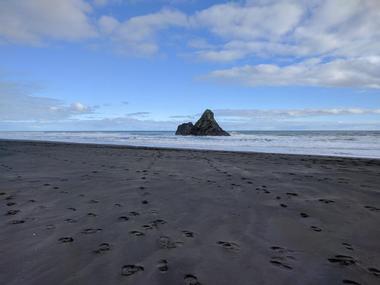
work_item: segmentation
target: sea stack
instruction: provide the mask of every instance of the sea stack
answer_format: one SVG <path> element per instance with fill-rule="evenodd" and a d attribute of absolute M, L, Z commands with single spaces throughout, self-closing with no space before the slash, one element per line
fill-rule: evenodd
<path fill-rule="evenodd" d="M 200 119 L 194 125 L 190 122 L 179 125 L 175 134 L 178 135 L 184 135 L 205 136 L 230 136 L 230 134 L 222 129 L 218 124 L 214 118 L 214 114 L 211 110 L 207 109 L 202 115 Z"/>

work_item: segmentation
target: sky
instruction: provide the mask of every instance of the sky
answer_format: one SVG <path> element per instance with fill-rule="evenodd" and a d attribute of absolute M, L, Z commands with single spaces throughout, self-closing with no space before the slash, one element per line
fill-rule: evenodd
<path fill-rule="evenodd" d="M 380 130 L 380 0 L 259 0 L 233 1 L 187 0 L 0 0 L 0 131 L 87 130 L 175 130 L 179 123 L 195 121 L 206 108 L 213 110 L 220 125 L 228 130 Z"/>

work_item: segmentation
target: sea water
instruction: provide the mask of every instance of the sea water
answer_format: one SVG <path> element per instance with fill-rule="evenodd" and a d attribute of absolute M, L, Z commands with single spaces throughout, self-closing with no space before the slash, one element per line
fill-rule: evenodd
<path fill-rule="evenodd" d="M 131 146 L 138 146 L 195 149 L 236 151 L 276 153 L 341 156 L 354 157 L 380 158 L 380 131 L 231 131 L 231 137 L 217 137 L 175 136 L 174 132 L 166 131 L 109 131 L 101 132 L 97 131 L 95 132 L 0 132 L 0 139 L 13 139 L 68 142 L 124 145 Z"/>

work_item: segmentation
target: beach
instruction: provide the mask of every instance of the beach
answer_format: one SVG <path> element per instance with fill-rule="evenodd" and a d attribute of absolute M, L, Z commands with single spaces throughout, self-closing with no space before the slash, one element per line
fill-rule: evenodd
<path fill-rule="evenodd" d="M 0 236 L 0 284 L 156 284 L 217 285 L 288 284 L 380 284 L 380 160 L 321 156 L 152 148 L 86 144 L 0 140 L 0 199 L 1 203 Z"/>

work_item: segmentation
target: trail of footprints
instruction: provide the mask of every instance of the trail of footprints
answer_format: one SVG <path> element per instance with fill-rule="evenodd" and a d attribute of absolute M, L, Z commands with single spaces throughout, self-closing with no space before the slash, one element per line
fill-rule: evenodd
<path fill-rule="evenodd" d="M 148 223 L 141 226 L 142 231 L 140 230 L 132 230 L 128 233 L 137 237 L 142 237 L 146 235 L 143 231 L 157 229 L 168 222 L 162 219 L 156 219 Z M 183 241 L 174 241 L 168 236 L 160 236 L 158 240 L 158 246 L 163 249 L 173 249 L 183 245 Z M 121 267 L 121 275 L 128 277 L 140 273 L 144 271 L 144 266 L 137 264 L 128 264 Z M 104 254 L 112 250 L 111 244 L 105 242 L 98 245 L 98 248 L 94 249 L 93 252 L 98 255 Z M 183 279 L 184 284 L 193 285 L 201 285 L 196 276 L 191 274 L 186 274 Z M 157 270 L 162 273 L 166 273 L 169 269 L 169 264 L 166 259 L 162 259 L 157 262 Z M 129 221 L 131 217 L 135 217 L 140 215 L 140 213 L 136 211 L 130 211 L 128 215 L 120 216 L 116 219 L 120 222 L 125 222 Z M 103 230 L 100 228 L 85 228 L 81 233 L 86 235 L 95 234 Z M 74 243 L 74 238 L 70 236 L 66 236 L 58 239 L 59 243 Z M 190 239 L 195 237 L 195 233 L 188 230 L 183 230 L 182 233 L 183 237 Z M 232 249 L 239 246 L 233 243 L 222 244 L 227 248 Z M 66 218 L 64 221 L 68 223 L 77 223 L 78 221 L 72 218 Z M 6 215 L 16 215 L 20 210 L 9 210 Z M 89 204 L 97 204 L 101 201 L 94 199 L 88 201 Z M 55 229 L 55 225 L 47 225 L 45 230 L 51 230 Z M 88 212 L 86 216 L 93 217 L 98 216 L 92 212 Z M 67 209 L 74 212 L 78 210 L 74 207 L 68 207 Z M 115 203 L 114 207 L 122 207 L 121 203 Z M 142 200 L 142 204 L 148 204 L 148 200 Z M 141 185 L 140 190 L 145 190 L 146 187 L 142 186 Z M 148 170 L 141 171 L 146 175 Z M 144 176 L 140 179 L 146 180 L 146 176 Z M 79 197 L 84 197 L 84 194 L 80 194 Z M 22 222 L 14 220 L 15 223 Z M 46 183 L 45 186 L 49 186 L 51 185 Z M 97 173 L 95 170 L 91 173 Z M 11 196 L 8 200 L 13 199 Z M 147 191 L 142 195 L 147 194 Z M 59 189 L 58 187 L 53 189 Z"/>
<path fill-rule="evenodd" d="M 286 270 L 292 270 L 296 259 L 294 255 L 295 251 L 277 246 L 271 246 L 272 255 L 269 261 L 271 265 Z M 162 219 L 156 219 L 147 224 L 142 225 L 140 230 L 130 230 L 130 234 L 137 237 L 145 237 L 146 231 L 156 229 L 168 222 Z M 341 266 L 352 266 L 358 263 L 357 259 L 348 255 L 338 254 L 327 259 L 329 263 Z M 174 249 L 183 245 L 184 241 L 174 240 L 168 236 L 163 235 L 158 238 L 158 246 L 163 249 Z M 127 277 L 144 272 L 144 266 L 137 264 L 128 264 L 121 267 L 121 275 Z M 216 245 L 227 251 L 236 252 L 240 251 L 240 246 L 236 242 L 228 241 L 217 241 Z M 161 154 L 158 155 L 146 169 L 135 171 L 142 174 L 140 178 L 145 184 L 150 175 L 149 171 Z M 100 244 L 93 251 L 94 253 L 100 255 L 112 250 L 111 244 L 105 242 Z M 162 259 L 157 262 L 157 270 L 162 273 L 169 272 L 169 263 L 167 259 Z M 183 280 L 186 285 L 201 285 L 196 276 L 191 274 L 186 274 Z M 213 164 L 211 160 L 207 160 L 208 165 L 217 172 L 227 176 L 227 181 L 232 180 L 232 174 L 219 168 Z M 132 211 L 125 215 L 120 216 L 116 219 L 120 222 L 128 222 L 132 217 L 139 216 L 140 212 Z M 3 200 L 7 201 L 5 206 L 12 207 L 17 205 L 14 195 L 9 195 Z M 100 228 L 86 228 L 81 233 L 85 235 L 98 233 L 103 230 Z M 66 244 L 73 243 L 75 239 L 70 236 L 65 236 L 58 239 L 58 242 Z M 374 267 L 368 267 L 366 272 L 380 278 L 380 270 Z M 286 192 L 284 195 L 285 199 L 299 199 L 299 194 L 294 192 Z M 195 233 L 187 230 L 180 231 L 185 239 L 190 239 L 195 237 Z M 267 194 L 272 194 L 266 185 L 255 188 L 257 192 Z M 335 204 L 334 200 L 327 198 L 320 198 L 316 201 L 326 205 Z M 22 211 L 18 209 L 10 209 L 4 214 L 8 216 L 16 216 Z M 371 212 L 379 212 L 380 208 L 370 205 L 365 205 L 363 208 Z M 147 186 L 140 186 L 141 194 L 142 198 L 151 194 L 145 191 Z M 342 284 L 361 284 L 356 281 L 347 279 L 343 279 Z M 341 245 L 347 250 L 353 251 L 354 250 L 351 244 L 345 242 Z M 55 190 L 59 190 L 60 186 L 53 186 L 49 183 L 46 183 L 42 186 Z M 241 177 L 241 181 L 247 185 L 253 185 L 252 181 L 245 177 Z M 97 199 L 89 199 L 86 203 L 96 205 L 102 202 Z M 99 170 L 93 170 L 90 174 L 82 176 L 85 178 L 99 174 Z M 18 219 L 10 221 L 11 224 L 22 224 L 27 221 Z M 316 232 L 321 232 L 322 229 L 313 225 L 309 228 Z M 55 225 L 49 224 L 44 228 L 47 230 L 55 230 Z M 76 223 L 78 220 L 71 218 L 63 220 L 68 223 Z M 149 206 L 150 202 L 144 198 L 141 202 L 142 205 Z M 301 212 L 299 217 L 304 218 L 310 217 L 308 213 Z M 282 201 L 279 205 L 283 208 L 289 208 L 289 205 Z M 238 187 L 242 187 L 242 185 L 237 183 L 229 183 L 233 188 Z M 97 213 L 88 212 L 87 216 L 92 217 L 96 217 Z M 78 210 L 74 207 L 67 207 L 69 211 L 75 212 Z M 115 207 L 123 208 L 123 205 L 119 203 L 114 203 Z M 207 182 L 213 184 L 218 183 L 208 178 Z M 345 180 L 340 178 L 339 183 L 349 183 Z M 70 192 L 63 190 L 59 192 L 63 194 L 67 194 Z M 282 196 L 277 196 L 275 200 L 283 200 Z M 0 192 L 0 197 L 8 194 L 4 192 Z M 289 173 L 289 176 L 295 176 L 295 173 Z M 85 194 L 79 194 L 79 197 L 85 197 Z M 110 166 L 109 169 L 114 169 L 114 166 Z M 32 203 L 37 201 L 29 200 Z M 103 164 L 102 168 L 107 167 Z"/>
<path fill-rule="evenodd" d="M 286 270 L 292 270 L 293 266 L 292 262 L 297 259 L 292 254 L 294 251 L 274 245 L 271 249 L 274 253 L 269 262 L 274 266 Z M 327 259 L 330 263 L 345 266 L 355 265 L 358 261 L 353 257 L 346 255 L 339 254 Z M 129 234 L 139 237 L 145 236 L 144 230 L 151 230 L 167 223 L 162 219 L 156 219 L 149 223 L 141 226 L 143 231 L 137 230 L 131 230 Z M 173 240 L 168 236 L 160 236 L 158 240 L 159 247 L 163 249 L 174 249 L 183 245 L 183 241 L 177 241 Z M 121 270 L 121 275 L 126 276 L 130 276 L 144 271 L 143 265 L 124 265 Z M 237 243 L 230 241 L 217 241 L 216 244 L 227 251 L 237 252 L 241 249 Z M 109 243 L 100 243 L 97 249 L 92 250 L 96 254 L 103 254 L 113 249 Z M 158 261 L 157 266 L 158 271 L 165 274 L 169 269 L 168 261 L 164 259 Z M 191 274 L 187 274 L 184 278 L 184 283 L 194 285 L 201 284 L 195 276 Z M 127 216 L 118 216 L 118 222 L 125 222 L 129 221 L 131 217 L 139 216 L 139 213 L 135 211 L 130 211 Z M 81 233 L 86 235 L 94 234 L 103 230 L 100 228 L 86 228 Z M 377 277 L 380 277 L 380 270 L 373 267 L 368 267 L 367 272 Z M 7 206 L 11 207 L 18 204 L 11 201 L 15 199 L 15 195 L 10 195 L 5 198 L 7 202 Z M 57 239 L 61 243 L 73 243 L 75 238 L 68 236 Z M 19 209 L 12 209 L 7 211 L 5 215 L 10 216 L 14 216 L 21 212 Z M 256 190 L 267 194 L 271 193 L 265 184 L 260 187 L 257 187 Z M 194 238 L 195 234 L 187 230 L 183 230 L 182 233 L 185 238 Z M 321 198 L 317 200 L 324 204 L 331 204 L 336 203 L 332 199 Z M 299 197 L 298 193 L 290 192 L 286 192 L 285 195 L 288 199 Z M 347 279 L 343 279 L 342 284 L 361 284 L 356 281 Z M 380 211 L 379 208 L 372 206 L 364 206 L 365 209 L 374 212 Z M 25 223 L 25 220 L 12 220 L 10 224 L 20 224 Z M 87 201 L 90 204 L 98 204 L 101 202 L 95 198 Z M 68 218 L 63 221 L 69 223 L 77 223 L 76 219 Z M 341 243 L 348 250 L 353 250 L 352 246 L 348 243 Z M 323 230 L 316 226 L 309 227 L 316 232 L 320 232 Z M 300 215 L 303 218 L 308 218 L 309 214 L 301 212 Z M 53 225 L 47 225 L 45 229 L 51 230 L 56 227 Z M 86 216 L 96 217 L 96 213 L 90 212 Z M 74 212 L 78 210 L 74 207 L 68 207 L 67 209 Z M 284 202 L 279 205 L 284 208 L 289 207 Z M 115 203 L 114 207 L 122 207 L 121 203 Z M 148 204 L 148 200 L 142 200 L 142 204 Z M 141 186 L 139 190 L 145 190 L 146 186 Z M 45 187 L 52 186 L 48 183 L 44 183 Z M 6 192 L 1 192 L 0 196 L 6 195 Z M 147 176 L 147 171 L 144 169 L 143 174 Z M 53 189 L 57 190 L 60 187 L 54 186 Z M 144 176 L 140 179 L 146 180 L 146 176 Z M 280 195 L 275 198 L 281 200 Z M 84 197 L 84 194 L 80 194 L 79 197 Z M 234 186 L 241 186 L 237 184 L 231 184 Z M 247 181 L 243 177 L 242 181 Z M 251 184 L 249 180 L 246 184 Z M 66 193 L 68 191 L 60 191 Z"/>

